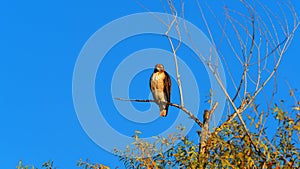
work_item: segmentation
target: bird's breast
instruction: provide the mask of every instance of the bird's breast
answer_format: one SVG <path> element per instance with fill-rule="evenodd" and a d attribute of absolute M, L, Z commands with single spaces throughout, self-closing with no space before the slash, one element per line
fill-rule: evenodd
<path fill-rule="evenodd" d="M 163 73 L 158 72 L 154 73 L 151 79 L 151 89 L 154 90 L 163 90 L 164 86 L 164 80 L 165 76 L 164 73 Z"/>

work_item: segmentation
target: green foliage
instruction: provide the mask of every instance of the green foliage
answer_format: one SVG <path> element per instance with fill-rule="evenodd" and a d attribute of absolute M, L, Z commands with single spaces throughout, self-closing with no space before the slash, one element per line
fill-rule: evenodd
<path fill-rule="evenodd" d="M 186 129 L 182 126 L 177 127 L 178 132 L 172 134 L 165 138 L 158 136 L 154 137 L 155 141 L 150 143 L 140 138 L 141 132 L 137 131 L 135 133 L 132 144 L 127 146 L 125 150 L 121 150 L 115 149 L 114 152 L 124 164 L 125 167 L 131 169 L 138 169 L 155 168 L 159 169 L 176 168 L 196 169 L 203 168 L 296 168 L 300 166 L 300 151 L 299 147 L 300 135 L 300 116 L 299 111 L 291 108 L 290 112 L 284 110 L 276 104 L 271 110 L 277 127 L 274 137 L 270 139 L 263 124 L 266 117 L 266 113 L 257 109 L 257 106 L 252 106 L 257 115 L 253 117 L 248 115 L 249 124 L 252 128 L 250 133 L 252 138 L 249 137 L 242 126 L 239 121 L 235 120 L 226 123 L 220 128 L 211 133 L 205 142 L 204 151 L 200 153 L 199 148 L 199 143 L 192 141 L 183 134 Z M 79 160 L 77 164 L 78 167 L 85 169 L 109 169 L 109 167 L 102 164 Z M 38 169 L 31 165 L 23 165 L 21 160 L 16 169 Z M 52 160 L 43 164 L 41 168 L 50 169 L 54 169 Z"/>
<path fill-rule="evenodd" d="M 119 156 L 120 160 L 124 162 L 124 166 L 127 168 L 149 168 L 160 167 L 164 166 L 169 165 L 172 160 L 168 157 L 172 157 L 175 149 L 174 148 L 175 143 L 183 139 L 183 137 L 184 127 L 177 127 L 179 128 L 177 129 L 181 131 L 180 133 L 175 133 L 170 135 L 166 138 L 156 136 L 153 138 L 157 141 L 150 143 L 139 138 L 140 133 L 142 132 L 136 131 L 134 137 L 134 141 L 132 145 L 128 145 L 124 151 L 116 149 L 114 151 L 117 156 Z M 167 148 L 169 148 L 168 152 L 163 151 Z"/>
<path fill-rule="evenodd" d="M 133 144 L 124 151 L 116 150 L 116 153 L 124 163 L 126 168 L 186 168 L 192 169 L 201 168 L 296 168 L 300 166 L 299 141 L 299 113 L 294 120 L 288 112 L 280 109 L 276 104 L 273 109 L 273 115 L 278 124 L 277 131 L 271 142 L 267 137 L 263 123 L 265 113 L 261 112 L 255 118 L 248 117 L 254 128 L 251 132 L 252 139 L 250 139 L 242 126 L 238 121 L 234 120 L 228 123 L 216 132 L 211 133 L 205 144 L 205 153 L 199 153 L 199 145 L 190 140 L 181 133 L 176 133 L 171 135 L 166 138 L 156 137 L 156 140 L 153 144 L 138 138 L 138 134 L 135 135 Z M 173 146 L 167 151 L 163 153 L 161 147 L 172 145 L 177 141 L 181 142 L 175 146 Z M 252 145 L 258 145 L 257 149 Z M 158 154 L 155 156 L 151 155 Z"/>
<path fill-rule="evenodd" d="M 283 111 L 283 110 L 276 105 L 275 104 L 275 108 L 273 110 L 275 117 L 278 121 L 278 129 L 276 133 L 274 138 L 272 140 L 274 147 L 279 155 L 275 154 L 277 155 L 277 161 L 282 165 L 294 165 L 295 163 L 299 165 L 300 167 L 299 158 L 300 160 L 299 151 L 299 144 L 297 148 L 296 146 L 296 142 L 293 140 L 294 136 L 298 136 L 298 142 L 300 141 L 299 137 L 300 127 L 299 114 L 296 115 L 296 120 L 295 120 L 289 116 L 288 117 L 288 112 Z"/>
<path fill-rule="evenodd" d="M 85 169 L 110 169 L 110 168 L 106 166 L 101 164 L 95 163 L 92 164 L 88 162 L 88 159 L 87 161 L 83 161 L 80 159 L 77 164 L 77 166 Z M 41 169 L 56 169 L 56 167 L 54 167 L 53 163 L 54 162 L 49 160 L 49 161 L 46 162 L 42 164 Z M 26 165 L 24 166 L 22 162 L 23 161 L 19 161 L 19 166 L 18 164 L 17 169 L 39 169 L 37 168 L 36 168 L 32 165 Z"/>
<path fill-rule="evenodd" d="M 15 168 L 20 169 L 34 169 L 36 168 L 32 165 L 26 165 L 25 167 L 20 159 L 18 166 Z"/>
<path fill-rule="evenodd" d="M 39 168 L 35 168 L 34 165 L 26 165 L 24 166 L 22 161 L 20 159 L 18 166 L 15 168 L 20 169 L 37 169 Z M 56 169 L 53 164 L 53 161 L 50 161 L 50 160 L 42 164 L 41 168 L 44 169 Z"/>
<path fill-rule="evenodd" d="M 94 163 L 89 163 L 88 159 L 87 161 L 82 161 L 82 159 L 80 159 L 77 164 L 77 166 L 85 169 L 110 169 L 110 168 L 102 164 Z"/>

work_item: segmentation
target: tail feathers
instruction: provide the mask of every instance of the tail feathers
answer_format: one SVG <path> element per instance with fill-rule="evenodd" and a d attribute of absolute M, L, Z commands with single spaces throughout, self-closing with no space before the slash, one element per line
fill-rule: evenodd
<path fill-rule="evenodd" d="M 160 110 L 160 116 L 164 117 L 167 116 L 168 112 L 169 105 L 168 105 L 164 103 L 158 103 Z"/>
<path fill-rule="evenodd" d="M 164 117 L 167 116 L 167 110 L 165 109 L 161 110 L 160 111 L 160 116 Z"/>

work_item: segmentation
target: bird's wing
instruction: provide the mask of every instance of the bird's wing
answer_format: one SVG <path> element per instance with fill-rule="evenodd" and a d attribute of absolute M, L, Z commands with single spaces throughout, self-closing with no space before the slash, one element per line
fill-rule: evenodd
<path fill-rule="evenodd" d="M 164 92 L 166 96 L 167 100 L 167 102 L 170 102 L 171 86 L 171 81 L 170 77 L 167 72 L 165 72 L 164 85 Z M 168 107 L 170 105 L 167 105 L 167 109 Z"/>
<path fill-rule="evenodd" d="M 152 93 L 152 78 L 154 73 L 152 73 L 151 78 L 150 76 L 149 83 L 150 90 Z"/>

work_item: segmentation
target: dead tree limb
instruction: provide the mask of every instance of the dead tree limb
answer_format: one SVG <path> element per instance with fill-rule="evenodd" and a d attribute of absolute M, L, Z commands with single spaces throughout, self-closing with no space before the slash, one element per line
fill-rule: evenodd
<path fill-rule="evenodd" d="M 211 116 L 215 111 L 218 106 L 218 102 L 216 102 L 211 109 L 212 110 L 204 110 L 203 119 L 203 125 L 201 133 L 199 132 L 198 131 L 199 137 L 199 145 L 198 158 L 200 162 L 200 159 L 201 155 L 205 154 L 206 150 L 205 148 L 206 146 L 206 140 L 208 139 L 209 135 L 209 125 Z"/>

